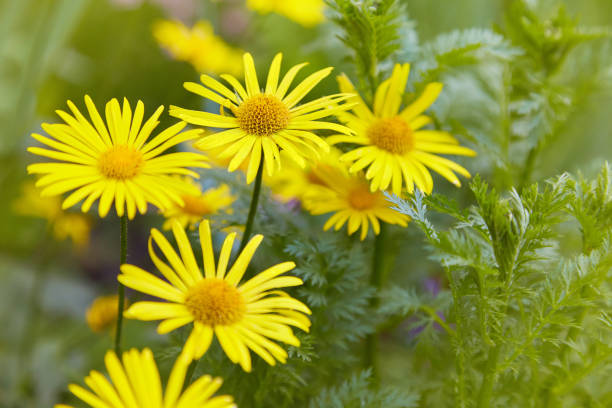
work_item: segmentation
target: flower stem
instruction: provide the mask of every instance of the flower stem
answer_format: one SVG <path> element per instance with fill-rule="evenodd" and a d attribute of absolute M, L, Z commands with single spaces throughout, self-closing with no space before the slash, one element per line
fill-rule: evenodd
<path fill-rule="evenodd" d="M 385 262 L 386 235 L 386 224 L 381 221 L 380 233 L 376 236 L 372 264 L 372 271 L 370 277 L 370 285 L 376 289 L 377 293 L 370 299 L 370 306 L 373 310 L 380 304 L 379 292 L 385 283 L 388 266 L 391 264 Z M 366 336 L 366 341 L 364 363 L 365 368 L 371 367 L 372 371 L 372 375 L 375 380 L 378 376 L 376 360 L 376 353 L 378 346 L 378 333 L 373 333 Z"/>
<path fill-rule="evenodd" d="M 125 293 L 124 286 L 118 281 L 118 306 L 117 321 L 115 337 L 115 352 L 120 359 L 121 347 L 121 339 L 123 320 L 123 312 L 125 301 Z M 120 243 L 121 247 L 120 252 L 120 265 L 122 265 L 126 262 L 127 254 L 127 216 L 124 214 L 120 219 L 121 224 L 120 231 Z"/>
<path fill-rule="evenodd" d="M 521 174 L 519 182 L 519 191 L 528 186 L 530 182 L 531 178 L 534 168 L 537 156 L 538 156 L 540 149 L 538 144 L 530 149 L 524 165 Z"/>
<path fill-rule="evenodd" d="M 260 192 L 261 188 L 263 172 L 263 160 L 261 160 L 259 166 L 254 185 L 253 192 L 248 215 L 247 221 L 245 225 L 245 229 L 240 245 L 238 253 L 239 253 L 243 250 L 247 243 L 251 234 L 254 220 L 257 209 Z"/>
<path fill-rule="evenodd" d="M 500 353 L 500 346 L 497 345 L 492 347 L 489 351 L 487 359 L 487 363 L 478 395 L 478 408 L 489 408 L 496 379 L 498 358 Z"/>

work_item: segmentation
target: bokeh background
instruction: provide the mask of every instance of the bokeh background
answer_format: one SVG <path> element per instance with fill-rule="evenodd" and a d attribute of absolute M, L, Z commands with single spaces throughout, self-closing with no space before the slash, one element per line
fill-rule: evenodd
<path fill-rule="evenodd" d="M 85 311 L 95 297 L 114 292 L 119 249 L 118 220 L 110 216 L 102 224 L 95 215 L 84 217 L 63 230 L 56 203 L 50 200 L 40 205 L 28 201 L 27 164 L 34 160 L 25 150 L 34 143 L 28 134 L 40 131 L 40 123 L 59 120 L 53 111 L 66 108 L 66 99 L 83 107 L 83 96 L 88 93 L 99 107 L 113 97 L 125 97 L 132 103 L 142 99 L 150 114 L 158 105 L 198 106 L 202 100 L 181 88 L 184 81 L 197 81 L 198 71 L 215 70 L 182 61 L 158 43 L 154 35 L 155 24 L 161 20 L 180 20 L 188 27 L 204 19 L 230 49 L 253 52 L 262 73 L 275 53 L 283 51 L 285 67 L 307 60 L 314 67 L 334 66 L 337 73 L 353 71 L 346 58 L 348 52 L 336 36 L 339 30 L 329 21 L 298 21 L 277 12 L 261 12 L 248 7 L 243 0 L 212 1 L 198 0 L 0 0 L 0 286 L 0 406 L 47 407 L 57 400 L 69 381 L 83 376 L 91 366 L 98 366 L 104 351 L 112 345 L 110 333 L 94 334 L 85 323 Z M 603 80 L 583 85 L 593 87 L 577 109 L 572 112 L 555 143 L 542 152 L 534 174 L 535 180 L 580 168 L 587 172 L 612 155 L 610 111 L 612 95 L 609 83 Z M 508 2 L 500 0 L 404 0 L 412 25 L 410 33 L 424 43 L 452 30 L 473 27 L 491 28 L 502 23 L 501 15 Z M 566 0 L 567 10 L 587 26 L 612 26 L 612 3 L 608 0 Z M 148 228 L 161 225 L 162 217 L 152 212 L 129 227 L 129 263 L 148 266 L 146 243 Z M 163 340 L 154 333 L 153 325 L 131 322 L 127 329 L 127 344 L 160 344 Z M 446 111 L 472 109 L 463 89 L 451 86 L 441 105 Z M 335 81 L 330 76 L 315 93 L 336 92 Z M 471 171 L 488 174 L 486 159 L 471 166 Z M 610 63 L 606 42 L 599 45 L 599 58 Z M 459 70 L 446 73 L 450 83 L 464 74 Z M 392 381 L 394 367 L 390 358 L 387 374 Z M 597 72 L 604 78 L 612 78 L 612 72 Z M 163 114 L 162 127 L 173 120 Z M 415 44 L 417 39 L 405 38 Z"/>

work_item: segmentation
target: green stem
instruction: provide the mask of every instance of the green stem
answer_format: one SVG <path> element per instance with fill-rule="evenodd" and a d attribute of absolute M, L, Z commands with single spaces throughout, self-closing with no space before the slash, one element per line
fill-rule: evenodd
<path fill-rule="evenodd" d="M 199 362 L 199 359 L 198 359 L 191 362 L 187 370 L 185 377 L 184 388 L 186 388 L 191 384 L 193 375 L 197 366 Z"/>
<path fill-rule="evenodd" d="M 121 351 L 121 338 L 123 322 L 123 313 L 125 302 L 125 293 L 124 286 L 118 281 L 118 309 L 116 330 L 115 337 L 115 352 L 119 358 Z M 127 252 L 127 217 L 125 214 L 121 216 L 120 241 L 121 248 L 120 252 L 120 265 L 126 264 Z"/>
<path fill-rule="evenodd" d="M 261 188 L 263 172 L 263 163 L 264 165 L 263 158 L 260 162 L 254 185 L 252 197 L 249 210 L 247 221 L 245 225 L 245 229 L 240 245 L 238 253 L 239 253 L 243 250 L 247 243 L 251 234 L 254 220 L 257 209 L 260 192 Z"/>
<path fill-rule="evenodd" d="M 492 397 L 493 387 L 495 383 L 495 378 L 497 374 L 497 367 L 500 350 L 500 346 L 498 345 L 490 349 L 486 366 L 478 397 L 478 408 L 488 408 Z"/>
<path fill-rule="evenodd" d="M 380 303 L 379 292 L 386 280 L 387 271 L 384 254 L 386 245 L 386 224 L 382 221 L 380 231 L 375 240 L 375 245 L 373 255 L 372 271 L 370 277 L 370 285 L 375 288 L 377 292 L 369 303 L 373 311 Z M 378 333 L 372 333 L 367 336 L 366 340 L 364 362 L 364 367 L 372 367 L 372 375 L 375 380 L 378 376 L 378 371 L 376 361 L 376 353 L 378 346 Z"/>
<path fill-rule="evenodd" d="M 530 182 L 531 178 L 534 168 L 536 159 L 539 153 L 539 144 L 530 149 L 523 168 L 519 185 L 519 191 L 526 187 Z"/>

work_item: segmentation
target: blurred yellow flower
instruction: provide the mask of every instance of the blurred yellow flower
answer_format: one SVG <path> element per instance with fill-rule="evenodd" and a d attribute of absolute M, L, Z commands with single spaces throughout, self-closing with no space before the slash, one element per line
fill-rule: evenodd
<path fill-rule="evenodd" d="M 427 167 L 438 173 L 456 186 L 461 185 L 453 171 L 470 178 L 469 171 L 450 160 L 434 154 L 449 154 L 469 156 L 477 155 L 473 150 L 458 145 L 458 141 L 448 132 L 435 130 L 421 130 L 422 127 L 432 122 L 431 118 L 421 114 L 434 103 L 443 87 L 441 83 L 429 83 L 422 94 L 413 102 L 400 111 L 409 71 L 409 64 L 396 64 L 391 77 L 380 84 L 375 93 L 373 112 L 360 97 L 350 113 L 345 112 L 338 116 L 342 122 L 355 131 L 355 135 L 339 135 L 328 138 L 328 142 L 332 144 L 343 142 L 362 145 L 342 155 L 341 160 L 350 163 L 350 172 L 355 173 L 367 167 L 365 175 L 370 182 L 371 191 L 386 190 L 390 185 L 393 193 L 400 195 L 405 187 L 411 193 L 415 184 L 422 192 L 431 193 L 433 188 L 433 180 Z M 342 92 L 355 92 L 355 88 L 345 75 L 337 77 Z"/>
<path fill-rule="evenodd" d="M 44 175 L 36 182 L 36 187 L 44 187 L 41 192 L 42 197 L 56 196 L 72 191 L 62 203 L 62 209 L 70 208 L 84 199 L 81 210 L 86 213 L 99 198 L 98 212 L 100 217 L 106 217 L 114 202 L 117 215 L 121 217 L 125 214 L 132 220 L 138 210 L 142 214 L 146 213 L 148 202 L 163 210 L 177 203 L 182 204 L 181 194 L 198 191 L 192 185 L 176 181 L 175 175 L 187 175 L 198 178 L 199 174 L 185 167 L 210 167 L 205 163 L 206 157 L 196 152 L 165 152 L 180 143 L 197 138 L 201 131 L 196 129 L 180 133 L 186 127 L 186 122 L 179 122 L 150 138 L 152 132 L 159 123 L 158 119 L 163 110 L 163 106 L 159 107 L 151 117 L 143 123 L 144 115 L 144 104 L 139 100 L 133 113 L 126 98 L 122 108 L 116 98 L 108 102 L 105 109 L 106 125 L 90 97 L 86 94 L 85 101 L 91 120 L 87 120 L 72 102 L 68 100 L 68 105 L 74 116 L 60 110 L 55 111 L 66 123 L 48 124 L 44 123 L 42 127 L 52 138 L 32 133 L 33 138 L 49 148 L 31 147 L 27 149 L 30 153 L 56 160 L 52 162 L 31 164 L 27 167 L 28 173 Z"/>
<path fill-rule="evenodd" d="M 104 296 L 96 297 L 86 312 L 86 322 L 93 332 L 99 333 L 113 327 L 117 319 L 118 299 L 118 295 L 110 295 L 108 296 Z M 125 304 L 127 305 L 127 300 Z"/>
<path fill-rule="evenodd" d="M 306 27 L 314 26 L 324 21 L 324 9 L 325 5 L 323 0 L 247 0 L 247 7 L 262 14 L 273 12 L 280 14 Z"/>
<path fill-rule="evenodd" d="M 184 194 L 182 197 L 184 204 L 183 206 L 176 205 L 163 212 L 166 219 L 162 229 L 171 230 L 174 221 L 176 221 L 184 228 L 194 229 L 197 225 L 205 216 L 209 216 L 229 207 L 226 211 L 231 212 L 231 205 L 237 198 L 231 195 L 229 185 L 223 184 L 215 188 L 210 188 L 205 191 L 201 191 L 201 186 L 193 181 L 189 179 L 185 181 L 192 183 L 199 190 L 199 194 Z"/>
<path fill-rule="evenodd" d="M 251 184 L 262 165 L 270 176 L 280 169 L 281 165 L 279 151 L 283 150 L 302 167 L 306 165 L 306 159 L 315 160 L 323 153 L 329 151 L 329 145 L 312 131 L 317 130 L 333 130 L 345 134 L 353 132 L 347 127 L 321 119 L 335 115 L 351 106 L 347 103 L 339 104 L 354 96 L 350 94 L 338 94 L 322 97 L 302 105 L 298 104 L 319 82 L 329 75 L 333 68 L 329 67 L 318 71 L 307 77 L 292 90 L 289 89 L 299 70 L 304 67 L 305 63 L 292 67 L 279 83 L 282 54 L 278 53 L 274 58 L 270 67 L 265 88 L 260 87 L 251 54 L 245 53 L 244 58 L 246 90 L 232 75 L 220 75 L 234 90 L 232 90 L 208 75 L 201 75 L 202 85 L 191 82 L 183 84 L 187 90 L 222 105 L 221 114 L 170 106 L 170 115 L 195 125 L 226 129 L 211 135 L 206 135 L 195 144 L 197 148 L 206 151 L 223 147 L 224 151 L 218 155 L 222 159 L 232 157 L 227 170 L 233 172 L 244 162 L 249 162 L 245 180 Z M 224 108 L 231 112 L 233 116 L 225 115 Z"/>
<path fill-rule="evenodd" d="M 146 348 L 139 352 L 136 348 L 124 353 L 121 361 L 113 351 L 108 351 L 105 356 L 105 361 L 108 377 L 93 369 L 84 381 L 92 389 L 90 391 L 76 384 L 70 384 L 68 390 L 90 407 L 101 408 L 209 408 L 236 408 L 232 397 L 227 395 L 212 397 L 222 384 L 222 378 L 213 378 L 208 375 L 202 376 L 189 385 L 183 390 L 187 370 L 191 360 L 181 353 L 177 359 L 172 369 L 164 392 L 159 373 L 153 354 L 150 349 Z M 56 404 L 53 408 L 72 408 L 71 406 L 63 404 Z"/>
<path fill-rule="evenodd" d="M 33 181 L 29 180 L 23 183 L 21 187 L 21 194 L 13 203 L 13 209 L 18 215 L 37 217 L 51 221 L 61 214 L 61 201 L 59 197 L 54 197 L 42 198 L 40 195 L 40 191 L 35 187 L 35 183 Z"/>
<path fill-rule="evenodd" d="M 215 335 L 225 353 L 233 363 L 239 363 L 246 372 L 252 371 L 251 350 L 272 366 L 278 361 L 285 363 L 288 353 L 274 341 L 279 341 L 298 347 L 301 341 L 293 334 L 291 326 L 308 331 L 311 323 L 306 315 L 311 313 L 308 306 L 279 289 L 302 285 L 302 280 L 292 276 L 281 276 L 295 267 L 294 262 L 285 262 L 272 266 L 243 283 L 241 281 L 254 253 L 263 239 L 263 235 L 257 235 L 252 238 L 227 271 L 236 233 L 231 233 L 226 237 L 216 263 L 212 243 L 212 238 L 208 220 L 203 220 L 199 226 L 199 235 L 203 257 L 203 274 L 195 259 L 191 245 L 183 228 L 175 221 L 172 229 L 179 248 L 180 256 L 158 230 L 152 228 L 149 243 L 149 252 L 152 260 L 167 282 L 133 265 L 123 264 L 118 279 L 125 286 L 149 295 L 160 298 L 165 301 L 143 301 L 135 303 L 124 313 L 127 318 L 149 321 L 162 320 L 157 329 L 158 333 L 164 334 L 191 323 L 193 327 L 184 347 L 184 353 L 196 359 L 200 358 L 208 349 Z M 153 241 L 158 245 L 170 266 L 155 253 Z"/>
<path fill-rule="evenodd" d="M 322 181 L 319 185 L 312 185 L 303 196 L 304 207 L 314 215 L 318 215 L 333 212 L 333 214 L 324 225 L 324 230 L 328 230 L 333 226 L 335 230 L 339 230 L 348 220 L 348 234 L 351 235 L 361 227 L 360 239 L 364 240 L 367 236 L 370 224 L 376 236 L 380 231 L 380 221 L 405 227 L 409 219 L 407 216 L 391 209 L 389 203 L 381 191 L 371 191 L 366 180 L 361 172 L 354 174 L 349 173 L 346 164 L 339 163 L 335 166 L 320 166 L 316 168 L 314 173 L 318 179 Z"/>
<path fill-rule="evenodd" d="M 13 209 L 16 214 L 27 216 L 42 218 L 48 221 L 51 227 L 53 237 L 59 241 L 70 238 L 75 246 L 81 248 L 87 245 L 89 240 L 91 225 L 90 221 L 86 216 L 81 214 L 67 213 L 62 211 L 60 198 L 56 196 L 44 198 L 40 196 L 40 192 L 35 186 L 35 182 L 28 181 L 22 184 L 22 193 L 13 203 Z"/>
<path fill-rule="evenodd" d="M 324 181 L 316 174 L 327 166 L 336 166 L 342 152 L 337 149 L 332 147 L 329 153 L 324 155 L 317 161 L 313 163 L 307 163 L 306 167 L 302 168 L 283 152 L 281 152 L 281 158 L 283 171 L 277 173 L 273 176 L 264 178 L 264 183 L 270 187 L 276 198 L 283 202 L 287 202 L 294 199 L 302 200 L 303 197 L 312 186 L 325 185 Z"/>
<path fill-rule="evenodd" d="M 61 241 L 70 238 L 76 247 L 85 247 L 89 242 L 91 226 L 90 220 L 81 214 L 69 213 L 62 213 L 62 215 L 56 218 L 53 224 L 53 234 L 56 239 Z"/>
<path fill-rule="evenodd" d="M 159 45 L 166 50 L 177 60 L 189 62 L 200 73 L 213 73 L 218 74 L 228 72 L 234 75 L 242 75 L 242 50 L 232 47 L 224 42 L 222 38 L 214 34 L 212 25 L 206 21 L 199 21 L 190 29 L 179 21 L 163 20 L 155 23 L 153 27 L 153 34 Z"/>

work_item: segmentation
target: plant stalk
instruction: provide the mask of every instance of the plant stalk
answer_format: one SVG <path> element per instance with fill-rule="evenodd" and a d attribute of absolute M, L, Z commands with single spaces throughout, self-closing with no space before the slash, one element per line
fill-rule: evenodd
<path fill-rule="evenodd" d="M 121 347 L 121 340 L 123 321 L 123 313 L 125 302 L 125 287 L 118 281 L 118 295 L 117 318 L 115 337 L 115 352 L 120 359 Z M 120 229 L 120 266 L 126 263 L 127 255 L 127 215 L 124 214 L 120 219 L 121 226 Z"/>
<path fill-rule="evenodd" d="M 524 188 L 529 185 L 531 178 L 535 165 L 536 159 L 539 153 L 540 149 L 539 144 L 531 148 L 525 161 L 519 182 L 519 192 Z"/>
<path fill-rule="evenodd" d="M 251 234 L 255 216 L 257 209 L 261 188 L 263 173 L 263 163 L 264 165 L 263 158 L 260 162 L 254 185 L 253 192 L 248 215 L 243 236 L 240 245 L 238 253 L 242 251 L 248 242 Z"/>
<path fill-rule="evenodd" d="M 388 265 L 391 263 L 385 263 L 385 252 L 387 237 L 385 222 L 381 222 L 380 233 L 376 236 L 372 262 L 372 271 L 370 277 L 370 285 L 375 288 L 377 293 L 371 298 L 370 303 L 371 310 L 374 310 L 380 303 L 379 293 L 386 280 Z M 365 367 L 371 367 L 372 371 L 372 375 L 374 379 L 378 379 L 378 370 L 376 360 L 376 353 L 378 346 L 378 333 L 371 333 L 366 338 L 364 364 Z"/>
<path fill-rule="evenodd" d="M 488 408 L 490 405 L 493 389 L 495 382 L 495 378 L 497 374 L 497 367 L 500 350 L 500 346 L 496 345 L 491 348 L 488 355 L 488 359 L 485 370 L 478 397 L 478 408 Z"/>

